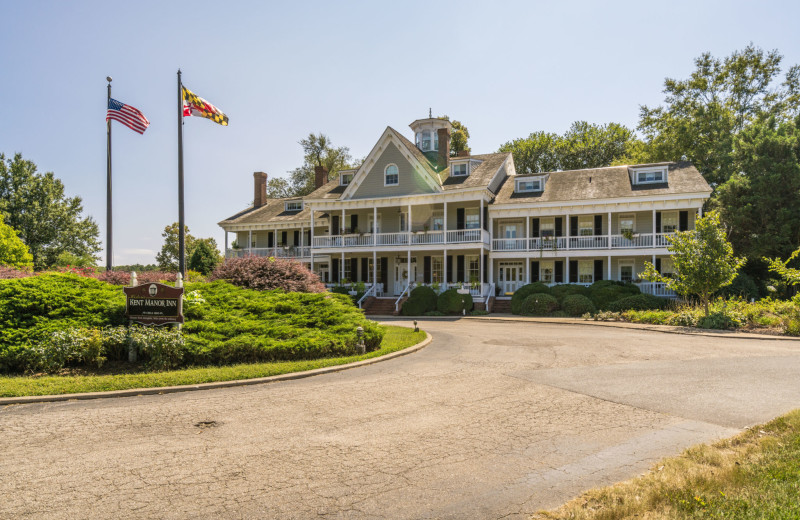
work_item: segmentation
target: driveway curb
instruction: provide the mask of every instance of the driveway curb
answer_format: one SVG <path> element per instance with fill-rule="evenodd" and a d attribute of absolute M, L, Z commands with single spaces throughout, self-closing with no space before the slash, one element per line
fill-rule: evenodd
<path fill-rule="evenodd" d="M 0 406 L 19 404 L 58 402 L 73 400 L 83 400 L 163 394 L 234 387 L 270 383 L 299 379 L 342 371 L 369 365 L 388 360 L 413 353 L 427 346 L 432 340 L 432 336 L 426 332 L 426 338 L 419 343 L 405 349 L 381 356 L 346 364 L 304 371 L 244 380 L 223 381 L 190 385 L 119 390 L 114 391 L 81 393 L 39 396 L 27 396 L 4 398 L 0 398 Z"/>

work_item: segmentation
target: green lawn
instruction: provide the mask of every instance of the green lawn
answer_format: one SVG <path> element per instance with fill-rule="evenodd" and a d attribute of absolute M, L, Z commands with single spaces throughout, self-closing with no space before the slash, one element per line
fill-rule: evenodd
<path fill-rule="evenodd" d="M 424 332 L 415 333 L 412 329 L 394 326 L 386 326 L 386 332 L 380 349 L 363 355 L 312 360 L 230 365 L 229 366 L 193 368 L 160 372 L 148 372 L 106 375 L 54 376 L 22 376 L 0 377 L 0 397 L 50 395 L 183 385 L 264 377 L 344 364 L 385 355 L 417 344 L 426 337 Z"/>

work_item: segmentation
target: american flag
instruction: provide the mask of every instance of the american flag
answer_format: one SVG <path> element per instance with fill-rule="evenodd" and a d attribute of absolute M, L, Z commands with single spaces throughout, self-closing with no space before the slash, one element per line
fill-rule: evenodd
<path fill-rule="evenodd" d="M 138 109 L 120 102 L 114 99 L 109 99 L 108 103 L 107 120 L 115 120 L 127 126 L 133 130 L 141 134 L 146 130 L 150 123 L 146 117 Z"/>

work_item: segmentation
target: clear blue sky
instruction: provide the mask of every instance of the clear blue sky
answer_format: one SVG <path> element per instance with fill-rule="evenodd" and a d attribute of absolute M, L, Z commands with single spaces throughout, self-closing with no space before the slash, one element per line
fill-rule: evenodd
<path fill-rule="evenodd" d="M 0 151 L 8 156 L 18 152 L 63 180 L 68 194 L 82 196 L 86 213 L 95 219 L 105 240 L 106 76 L 113 76 L 113 97 L 144 111 L 152 126 L 141 136 L 114 122 L 114 264 L 150 263 L 161 246 L 163 227 L 177 220 L 177 68 L 182 68 L 184 85 L 222 109 L 231 118 L 228 128 L 197 117 L 184 124 L 186 223 L 193 235 L 224 240 L 217 222 L 246 207 L 252 199 L 252 171 L 280 177 L 303 162 L 299 140 L 311 132 L 325 132 L 337 146 L 349 146 L 354 157 L 365 156 L 388 124 L 410 137 L 409 123 L 433 109 L 434 115 L 447 114 L 468 124 L 474 153 L 494 152 L 503 142 L 540 130 L 563 132 L 575 120 L 636 126 L 640 104 L 659 105 L 665 77 L 685 78 L 693 69 L 693 59 L 706 50 L 721 58 L 750 44 L 782 52 L 785 68 L 800 61 L 800 3 L 792 1 L 548 2 L 247 2 L 81 1 L 1 0 Z"/>

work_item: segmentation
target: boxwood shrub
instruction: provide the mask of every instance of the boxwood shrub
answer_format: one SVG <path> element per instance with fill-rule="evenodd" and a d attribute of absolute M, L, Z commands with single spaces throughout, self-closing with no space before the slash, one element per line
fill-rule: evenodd
<path fill-rule="evenodd" d="M 559 305 L 557 299 L 552 295 L 545 293 L 535 293 L 528 296 L 523 300 L 521 314 L 526 315 L 547 315 L 559 309 Z"/>
<path fill-rule="evenodd" d="M 549 293 L 556 297 L 559 302 L 563 302 L 564 298 L 570 295 L 581 295 L 586 296 L 588 292 L 587 287 L 575 284 L 559 284 L 550 288 Z"/>
<path fill-rule="evenodd" d="M 596 307 L 589 298 L 581 294 L 571 294 L 564 297 L 561 303 L 561 306 L 564 312 L 569 316 L 581 316 L 587 313 L 596 313 Z"/>
<path fill-rule="evenodd" d="M 521 287 L 516 291 L 514 293 L 511 298 L 511 310 L 513 314 L 522 314 L 522 303 L 529 295 L 537 293 L 542 294 L 550 294 L 550 289 L 546 284 L 539 282 L 533 282 L 535 283 L 528 284 Z"/>
<path fill-rule="evenodd" d="M 408 299 L 403 304 L 401 310 L 401 314 L 407 316 L 421 316 L 428 312 L 436 310 L 438 298 L 435 291 L 431 288 L 427 286 L 418 286 L 411 291 Z"/>
<path fill-rule="evenodd" d="M 456 289 L 448 289 L 439 295 L 437 303 L 437 310 L 442 313 L 451 315 L 462 314 L 462 311 L 470 312 L 473 307 L 473 300 L 471 295 L 467 294 L 458 294 Z"/>
<path fill-rule="evenodd" d="M 608 280 L 603 280 L 593 283 L 587 290 L 587 295 L 599 310 L 608 310 L 608 305 L 613 302 L 628 296 L 632 296 L 640 293 L 639 288 L 635 284 Z"/>
<path fill-rule="evenodd" d="M 641 311 L 648 310 L 661 310 L 666 308 L 669 303 L 667 299 L 648 294 L 638 294 L 625 297 L 607 304 L 606 310 L 617 312 L 623 312 L 629 310 L 637 310 Z"/>

